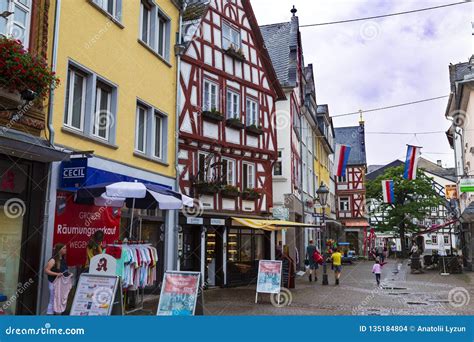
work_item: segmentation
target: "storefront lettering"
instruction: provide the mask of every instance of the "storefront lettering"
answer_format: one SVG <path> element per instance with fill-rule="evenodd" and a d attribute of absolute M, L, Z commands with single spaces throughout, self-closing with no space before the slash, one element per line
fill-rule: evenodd
<path fill-rule="evenodd" d="M 59 235 L 83 235 L 92 236 L 95 232 L 99 230 L 103 231 L 105 235 L 115 235 L 117 230 L 117 227 L 110 228 L 104 227 L 93 228 L 91 227 L 78 227 L 68 226 L 64 224 L 58 224 L 57 227 L 56 233 Z"/>
<path fill-rule="evenodd" d="M 63 178 L 66 179 L 77 178 L 81 178 L 85 177 L 85 167 L 77 167 L 75 168 L 64 168 L 63 171 Z"/>

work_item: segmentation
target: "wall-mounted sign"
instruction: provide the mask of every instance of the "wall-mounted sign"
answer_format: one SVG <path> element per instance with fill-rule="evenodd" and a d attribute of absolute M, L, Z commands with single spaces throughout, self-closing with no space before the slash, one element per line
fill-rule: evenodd
<path fill-rule="evenodd" d="M 61 188 L 80 187 L 84 185 L 87 178 L 87 174 L 88 158 L 74 158 L 69 161 L 65 161 L 61 163 L 61 175 L 60 173 L 61 181 Z"/>
<path fill-rule="evenodd" d="M 107 254 L 98 254 L 91 259 L 90 262 L 89 274 L 98 275 L 116 276 L 117 263 L 116 259 L 112 256 Z"/>
<path fill-rule="evenodd" d="M 225 219 L 211 219 L 210 224 L 213 226 L 225 226 Z"/>
<path fill-rule="evenodd" d="M 446 185 L 445 187 L 445 191 L 446 199 L 449 200 L 453 200 L 458 199 L 458 196 L 457 185 Z"/>
<path fill-rule="evenodd" d="M 288 221 L 289 219 L 289 208 L 288 208 L 280 206 L 279 207 L 275 207 L 273 208 L 273 212 L 272 214 L 275 219 L 279 220 Z"/>
<path fill-rule="evenodd" d="M 192 225 L 203 225 L 203 218 L 191 217 L 187 217 L 187 224 Z"/>
<path fill-rule="evenodd" d="M 158 308 L 157 315 L 160 316 L 191 316 L 195 315 L 199 289 L 200 279 L 201 274 L 198 272 L 166 272 L 164 276 Z"/>
<path fill-rule="evenodd" d="M 460 192 L 463 193 L 474 192 L 474 178 L 466 178 L 460 180 Z"/>

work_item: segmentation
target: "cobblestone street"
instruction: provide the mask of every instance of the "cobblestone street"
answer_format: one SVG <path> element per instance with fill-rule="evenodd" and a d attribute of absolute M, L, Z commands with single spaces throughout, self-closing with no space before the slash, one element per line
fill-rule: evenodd
<path fill-rule="evenodd" d="M 298 277 L 296 289 L 291 290 L 291 304 L 281 308 L 272 305 L 269 294 L 259 294 L 259 303 L 255 305 L 255 286 L 227 289 L 211 289 L 204 292 L 204 307 L 205 315 L 474 315 L 474 273 L 468 273 L 444 277 L 433 271 L 415 275 L 411 274 L 407 262 L 399 263 L 391 259 L 383 269 L 381 289 L 376 286 L 374 277 L 371 272 L 372 262 L 359 262 L 353 265 L 344 267 L 341 282 L 338 287 L 334 286 L 333 272 L 329 269 L 329 286 L 321 286 L 322 270 L 318 271 L 319 278 L 317 283 L 309 283 L 307 277 Z M 288 298 L 282 294 L 282 299 Z"/>

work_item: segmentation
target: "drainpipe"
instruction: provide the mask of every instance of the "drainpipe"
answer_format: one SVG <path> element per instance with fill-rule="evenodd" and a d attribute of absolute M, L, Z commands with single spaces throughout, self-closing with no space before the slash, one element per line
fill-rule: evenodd
<path fill-rule="evenodd" d="M 38 274 L 38 287 L 37 292 L 38 304 L 36 310 L 37 315 L 41 315 L 42 297 L 42 287 L 44 276 L 44 272 L 42 272 L 42 268 L 46 260 L 48 228 L 50 224 L 50 215 L 49 215 L 51 203 L 51 193 L 53 163 L 51 162 L 48 167 L 48 173 L 46 185 L 45 204 L 43 222 L 43 239 L 41 249 L 40 270 Z M 53 38 L 51 62 L 51 71 L 56 72 L 57 64 L 57 50 L 59 34 L 59 26 L 60 16 L 61 0 L 55 0 L 55 6 L 54 25 Z M 49 92 L 48 116 L 47 123 L 47 128 L 49 132 L 49 144 L 54 147 L 54 142 L 55 132 L 53 124 L 54 102 L 54 90 L 52 87 Z"/>
<path fill-rule="evenodd" d="M 181 57 L 184 52 L 184 46 L 182 45 L 183 37 L 182 27 L 183 21 L 183 15 L 186 10 L 188 4 L 187 1 L 183 1 L 179 16 L 179 25 L 176 45 L 175 48 L 176 63 L 177 67 L 176 88 L 176 105 L 175 126 L 176 124 L 175 133 L 175 163 L 176 179 L 175 181 L 176 191 L 180 192 L 179 176 L 180 178 L 179 163 L 179 127 L 180 109 L 181 97 L 180 84 L 181 62 Z M 175 212 L 175 227 L 173 227 L 173 233 L 170 237 L 168 248 L 172 248 L 177 254 L 172 258 L 173 262 L 168 261 L 168 269 L 174 269 L 174 263 L 176 260 L 176 269 L 179 270 L 180 266 L 180 257 L 177 248 L 177 232 L 179 224 L 179 212 Z"/>

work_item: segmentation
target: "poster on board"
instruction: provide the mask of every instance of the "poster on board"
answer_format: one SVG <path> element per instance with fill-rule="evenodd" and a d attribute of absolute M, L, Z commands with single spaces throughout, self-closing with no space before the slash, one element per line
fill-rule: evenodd
<path fill-rule="evenodd" d="M 196 312 L 196 305 L 199 293 L 200 279 L 201 274 L 198 272 L 165 272 L 157 313 L 158 316 L 193 316 Z"/>
<path fill-rule="evenodd" d="M 115 276 L 94 275 L 83 273 L 80 277 L 76 290 L 70 314 L 72 316 L 107 316 L 111 315 L 112 310 L 119 282 L 119 278 Z"/>
<path fill-rule="evenodd" d="M 257 289 L 257 293 L 265 293 L 276 294 L 280 293 L 282 272 L 282 261 L 278 261 L 260 260 L 259 265 L 258 272 Z"/>

